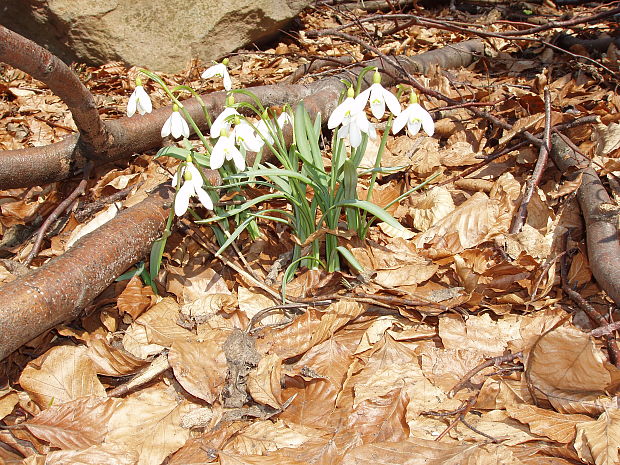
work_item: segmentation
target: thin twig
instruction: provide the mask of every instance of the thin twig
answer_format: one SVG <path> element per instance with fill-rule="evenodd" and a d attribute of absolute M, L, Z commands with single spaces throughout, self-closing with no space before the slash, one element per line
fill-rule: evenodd
<path fill-rule="evenodd" d="M 551 101 L 549 89 L 545 88 L 544 92 L 545 112 L 545 127 L 543 141 L 539 149 L 539 155 L 535 167 L 531 176 L 526 183 L 526 188 L 518 211 L 510 230 L 510 234 L 516 234 L 521 231 L 527 216 L 527 207 L 533 195 L 534 191 L 542 178 L 549 156 L 551 149 L 551 130 L 552 126 L 551 117 Z"/>
<path fill-rule="evenodd" d="M 40 250 L 45 235 L 52 223 L 66 210 L 70 207 L 77 198 L 85 192 L 89 176 L 93 166 L 93 164 L 90 160 L 85 166 L 83 174 L 83 178 L 78 185 L 67 198 L 56 207 L 37 231 L 35 242 L 30 252 L 24 262 L 25 265 L 29 265 Z"/>
<path fill-rule="evenodd" d="M 452 389 L 447 396 L 452 397 L 470 382 L 472 377 L 487 367 L 498 366 L 503 363 L 511 362 L 518 358 L 523 358 L 523 352 L 518 352 L 514 354 L 508 354 L 489 358 L 467 372 L 463 377 Z"/>

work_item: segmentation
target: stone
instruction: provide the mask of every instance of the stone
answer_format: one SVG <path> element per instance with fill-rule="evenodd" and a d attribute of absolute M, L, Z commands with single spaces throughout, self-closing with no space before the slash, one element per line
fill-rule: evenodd
<path fill-rule="evenodd" d="M 46 47 L 66 62 L 74 61 L 94 65 L 99 65 L 112 61 L 148 68 L 154 71 L 176 72 L 186 68 L 193 57 L 207 61 L 216 60 L 243 46 L 270 38 L 289 23 L 312 0 L 105 0 L 0 0 L 0 24 Z"/>

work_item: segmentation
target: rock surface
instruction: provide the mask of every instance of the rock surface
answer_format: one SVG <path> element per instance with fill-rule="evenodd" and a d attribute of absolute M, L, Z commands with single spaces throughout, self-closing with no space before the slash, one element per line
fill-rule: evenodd
<path fill-rule="evenodd" d="M 187 67 L 190 59 L 215 60 L 242 46 L 265 39 L 275 34 L 312 1 L 306 0 L 110 0 L 103 1 L 81 0 L 0 0 L 0 23 L 46 47 L 67 62 L 74 61 L 97 65 L 112 61 L 121 61 L 127 64 L 145 67 L 155 71 L 175 72 Z"/>

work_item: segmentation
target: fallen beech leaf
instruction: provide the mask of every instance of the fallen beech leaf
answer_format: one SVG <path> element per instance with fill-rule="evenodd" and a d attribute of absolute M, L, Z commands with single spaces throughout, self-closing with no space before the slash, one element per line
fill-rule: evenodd
<path fill-rule="evenodd" d="M 261 358 L 261 359 L 256 369 L 251 371 L 248 376 L 247 387 L 249 393 L 256 402 L 278 409 L 282 407 L 281 389 L 282 367 L 282 359 L 276 354 L 269 354 Z"/>
<path fill-rule="evenodd" d="M 204 341 L 176 341 L 172 346 L 168 355 L 168 359 L 177 380 L 189 393 L 211 404 L 217 399 L 225 382 L 227 371 L 227 363 L 223 348 L 224 343 L 229 335 L 229 331 L 211 330 L 208 338 Z"/>
<path fill-rule="evenodd" d="M 118 297 L 117 301 L 117 305 L 120 312 L 129 314 L 135 320 L 152 304 L 154 296 L 151 286 L 144 286 L 139 276 L 133 276 L 130 280 L 125 288 Z"/>
<path fill-rule="evenodd" d="M 619 463 L 619 459 L 618 450 L 620 446 L 620 412 L 617 410 L 609 410 L 602 413 L 597 420 L 582 423 L 576 426 L 577 432 L 577 437 L 574 445 L 580 457 L 584 460 L 589 462 L 594 461 L 595 465 L 613 465 Z"/>
<path fill-rule="evenodd" d="M 135 357 L 130 353 L 120 348 L 112 347 L 102 335 L 98 334 L 94 334 L 87 342 L 88 350 L 88 355 L 95 365 L 95 369 L 99 375 L 112 376 L 124 376 L 136 373 L 148 363 L 143 359 Z"/>
<path fill-rule="evenodd" d="M 29 363 L 23 371 L 19 379 L 20 385 L 41 408 L 46 408 L 74 400 L 86 396 L 92 396 L 105 397 L 105 391 L 103 386 L 97 378 L 94 365 L 89 357 L 87 348 L 82 346 L 58 346 L 50 349 L 45 354 Z"/>
<path fill-rule="evenodd" d="M 47 456 L 44 463 L 46 465 L 91 465 L 95 464 L 116 465 L 135 465 L 139 456 L 136 452 L 127 450 L 119 450 L 116 445 L 105 445 L 103 446 L 92 446 L 89 448 L 81 450 L 55 451 L 50 452 Z"/>
<path fill-rule="evenodd" d="M 281 465 L 284 463 L 288 465 L 306 465 L 309 463 L 305 461 L 298 461 L 293 459 L 287 458 L 285 463 L 283 462 L 282 457 L 278 456 L 248 455 L 240 455 L 228 452 L 229 451 L 219 451 L 219 461 L 220 465 Z"/>
<path fill-rule="evenodd" d="M 411 199 L 411 206 L 408 211 L 412 218 L 413 223 L 413 227 L 419 231 L 425 231 L 438 221 L 445 217 L 450 213 L 456 209 L 450 193 L 445 187 L 433 187 L 433 188 Z"/>
<path fill-rule="evenodd" d="M 342 299 L 330 305 L 321 319 L 320 325 L 313 332 L 310 345 L 314 346 L 326 340 L 333 335 L 336 330 L 365 312 L 369 305 L 362 304 L 358 302 Z"/>
<path fill-rule="evenodd" d="M 105 209 L 98 213 L 87 223 L 78 225 L 72 232 L 65 246 L 67 250 L 69 248 L 82 237 L 95 230 L 115 217 L 120 210 L 120 203 L 116 202 L 111 204 Z"/>
<path fill-rule="evenodd" d="M 267 420 L 262 421 L 257 421 L 251 424 L 245 429 L 236 434 L 234 438 L 227 444 L 225 448 L 227 452 L 231 451 L 243 455 L 262 455 L 270 451 L 275 451 L 282 448 L 293 448 L 298 447 L 308 440 L 308 437 L 292 429 L 288 428 L 282 420 L 278 420 L 274 422 Z"/>
<path fill-rule="evenodd" d="M 37 415 L 23 424 L 39 438 L 49 442 L 51 446 L 61 449 L 85 449 L 92 445 L 101 444 L 107 432 L 107 423 L 115 409 L 121 401 L 105 397 L 83 397 L 67 402 L 59 406 L 53 406 Z"/>
<path fill-rule="evenodd" d="M 181 447 L 189 437 L 189 431 L 180 426 L 182 416 L 191 410 L 191 404 L 184 400 L 179 400 L 175 394 L 173 389 L 162 384 L 158 384 L 142 390 L 124 399 L 112 415 L 108 424 L 109 431 L 103 446 L 112 445 L 121 450 L 139 454 L 137 465 L 145 465 L 160 464 L 167 456 Z"/>
<path fill-rule="evenodd" d="M 563 443 L 570 443 L 575 439 L 576 431 L 576 427 L 582 423 L 591 421 L 591 418 L 585 415 L 573 415 L 563 414 L 531 405 L 525 404 L 506 404 L 506 412 L 513 418 L 521 422 L 529 425 L 530 429 L 534 434 L 547 437 L 555 441 Z"/>

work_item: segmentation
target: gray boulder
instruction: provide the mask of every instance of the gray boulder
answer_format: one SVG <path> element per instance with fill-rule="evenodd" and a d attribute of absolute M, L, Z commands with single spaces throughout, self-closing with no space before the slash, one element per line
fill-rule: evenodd
<path fill-rule="evenodd" d="M 303 9 L 311 0 L 119 0 L 0 0 L 0 23 L 44 46 L 64 60 L 98 65 L 111 61 L 121 61 L 130 65 L 142 66 L 156 71 L 175 72 L 187 67 L 191 58 L 210 60 L 218 59 L 238 48 L 273 36 Z"/>

